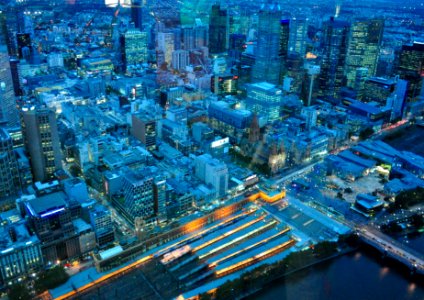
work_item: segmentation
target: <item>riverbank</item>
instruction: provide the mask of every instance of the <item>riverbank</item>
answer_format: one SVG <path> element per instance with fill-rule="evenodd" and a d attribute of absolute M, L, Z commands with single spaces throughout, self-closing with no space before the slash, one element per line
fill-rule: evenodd
<path fill-rule="evenodd" d="M 246 298 L 248 300 L 266 300 L 270 299 L 287 300 L 307 299 L 312 300 L 326 300 L 331 299 L 335 300 L 380 299 L 419 300 L 424 299 L 424 285 L 421 277 L 411 274 L 408 269 L 388 259 L 372 249 L 360 246 L 358 250 L 300 271 L 272 282 L 256 293 Z"/>
<path fill-rule="evenodd" d="M 300 271 L 305 270 L 322 263 L 330 261 L 334 259 L 350 253 L 352 253 L 359 249 L 357 248 L 359 247 L 345 247 L 347 248 L 341 250 L 334 254 L 330 256 L 320 259 L 308 264 L 293 270 L 284 273 L 272 279 L 270 282 L 266 283 L 261 287 L 254 290 L 248 292 L 242 295 L 236 297 L 236 299 L 245 299 L 250 297 L 254 297 L 254 296 L 262 291 L 275 282 L 294 274 Z"/>
<path fill-rule="evenodd" d="M 200 299 L 267 299 L 276 297 L 262 297 L 263 294 L 267 295 L 269 290 L 278 289 L 284 290 L 291 287 L 285 285 L 295 278 L 301 280 L 304 275 L 311 276 L 317 271 L 327 268 L 333 264 L 333 261 L 339 261 L 348 262 L 353 265 L 360 257 L 365 256 L 373 263 L 375 268 L 380 267 L 381 269 L 378 274 L 379 277 L 384 277 L 389 270 L 395 273 L 394 277 L 398 277 L 402 278 L 403 288 L 406 286 L 410 289 L 414 290 L 418 287 L 424 287 L 424 276 L 411 272 L 411 270 L 401 263 L 391 258 L 384 255 L 375 248 L 355 239 L 353 243 L 333 243 L 339 246 L 337 251 L 330 254 L 328 251 L 325 255 L 318 256 L 314 249 L 308 249 L 304 251 L 291 253 L 286 259 L 274 264 L 259 267 L 252 271 L 242 275 L 241 278 L 227 282 L 221 286 L 212 294 L 205 294 L 199 295 Z M 367 276 L 367 272 L 365 268 L 359 277 L 354 278 L 359 286 L 364 285 L 368 285 L 361 276 Z M 338 276 L 334 275 L 339 282 L 344 276 L 353 276 L 344 272 L 351 269 L 346 269 Z M 312 299 L 324 299 L 318 294 L 312 297 L 306 296 L 303 298 Z M 284 297 L 280 299 L 302 299 L 302 297 Z M 342 289 L 338 282 L 337 288 Z M 325 278 L 325 273 L 320 276 Z M 376 280 L 375 275 L 372 279 Z M 424 288 L 422 292 L 424 296 Z"/>
<path fill-rule="evenodd" d="M 259 291 L 272 282 L 281 278 L 310 267 L 346 254 L 355 250 L 355 244 L 357 240 L 357 236 L 353 235 L 340 236 L 338 242 L 334 242 L 324 241 L 301 251 L 293 252 L 289 254 L 283 259 L 272 264 L 259 266 L 251 271 L 242 274 L 241 277 L 226 282 L 213 291 L 199 295 L 199 299 L 238 299 L 245 298 Z"/>

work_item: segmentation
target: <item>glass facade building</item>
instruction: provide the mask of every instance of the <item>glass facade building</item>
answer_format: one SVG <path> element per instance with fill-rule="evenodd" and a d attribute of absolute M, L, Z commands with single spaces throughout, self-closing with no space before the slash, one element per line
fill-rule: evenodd
<path fill-rule="evenodd" d="M 272 122 L 280 119 L 280 114 L 282 98 L 282 91 L 272 84 L 265 82 L 258 83 L 247 85 L 247 91 L 246 108 L 256 113 L 261 117 L 264 117 L 268 122 Z"/>
<path fill-rule="evenodd" d="M 280 57 L 281 41 L 281 11 L 279 5 L 275 4 L 267 4 L 262 7 L 259 13 L 257 36 L 258 36 L 257 42 L 256 57 L 255 63 L 252 69 L 252 82 L 259 82 L 266 81 L 273 84 L 279 84 L 281 80 L 280 75 L 282 62 Z"/>
<path fill-rule="evenodd" d="M 339 95 L 340 89 L 344 84 L 345 80 L 344 71 L 346 58 L 348 37 L 349 27 L 349 23 L 342 21 L 337 21 L 332 18 L 324 24 L 323 35 L 323 54 L 321 64 L 321 72 L 318 78 L 319 88 L 319 96 L 326 98 L 335 98 Z"/>
<path fill-rule="evenodd" d="M 122 55 L 123 61 L 125 66 L 129 66 L 143 63 L 147 62 L 147 48 L 148 44 L 147 37 L 147 33 L 143 31 L 135 30 L 128 30 L 127 32 L 121 35 Z"/>
<path fill-rule="evenodd" d="M 229 20 L 228 13 L 226 9 L 222 9 L 219 4 L 213 4 L 211 10 L 209 26 L 209 52 L 212 54 L 218 54 L 226 52 L 228 48 L 229 42 Z"/>
<path fill-rule="evenodd" d="M 380 19 L 373 19 L 371 20 L 357 20 L 352 23 L 349 36 L 349 42 L 346 59 L 346 69 L 347 85 L 353 88 L 355 83 L 356 69 L 361 68 L 368 68 L 368 76 L 374 76 L 376 73 L 377 65 L 383 33 L 384 25 L 384 20 Z"/>

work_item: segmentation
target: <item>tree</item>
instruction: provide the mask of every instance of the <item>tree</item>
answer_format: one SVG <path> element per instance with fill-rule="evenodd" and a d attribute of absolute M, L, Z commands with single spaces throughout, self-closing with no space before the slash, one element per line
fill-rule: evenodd
<path fill-rule="evenodd" d="M 208 293 L 202 293 L 204 294 L 200 294 L 199 297 L 200 300 L 211 300 L 212 298 L 212 296 Z"/>
<path fill-rule="evenodd" d="M 420 187 L 418 187 L 415 189 L 401 192 L 401 193 L 396 196 L 395 201 L 390 207 L 391 211 L 401 208 L 407 208 L 410 206 L 420 203 L 424 202 L 424 188 Z"/>
<path fill-rule="evenodd" d="M 28 300 L 32 299 L 32 298 L 27 287 L 23 284 L 16 284 L 12 286 L 9 291 L 8 294 L 10 300 Z"/>
<path fill-rule="evenodd" d="M 62 266 L 57 266 L 53 268 L 42 273 L 35 283 L 35 289 L 37 293 L 41 293 L 49 289 L 52 289 L 57 287 L 61 285 L 67 281 L 69 277 L 65 270 Z"/>
<path fill-rule="evenodd" d="M 368 128 L 363 129 L 360 133 L 359 135 L 361 140 L 365 140 L 369 138 L 369 137 L 375 133 L 373 129 L 370 127 L 366 127 Z"/>
<path fill-rule="evenodd" d="M 77 177 L 81 175 L 81 171 L 79 167 L 77 165 L 73 164 L 72 164 L 69 169 L 70 174 L 74 177 Z"/>
<path fill-rule="evenodd" d="M 352 188 L 348 187 L 349 188 L 345 188 L 344 192 L 349 194 L 353 193 L 353 192 Z"/>
<path fill-rule="evenodd" d="M 337 250 L 337 243 L 334 242 L 324 241 L 315 245 L 314 252 L 318 257 L 328 256 L 334 254 Z"/>
<path fill-rule="evenodd" d="M 389 222 L 388 224 L 384 224 L 381 226 L 381 230 L 386 233 L 393 234 L 399 233 L 402 232 L 402 228 L 397 222 L 393 221 L 394 222 Z"/>
<path fill-rule="evenodd" d="M 415 214 L 412 216 L 411 217 L 411 224 L 417 228 L 420 228 L 424 226 L 424 217 L 423 215 Z"/>

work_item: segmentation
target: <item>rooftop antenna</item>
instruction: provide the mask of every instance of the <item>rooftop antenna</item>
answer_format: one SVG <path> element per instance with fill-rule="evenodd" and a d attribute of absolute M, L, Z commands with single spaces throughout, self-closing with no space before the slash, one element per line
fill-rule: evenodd
<path fill-rule="evenodd" d="M 341 10 L 341 1 L 339 0 L 336 1 L 335 12 L 335 16 L 333 17 L 338 18 Z"/>

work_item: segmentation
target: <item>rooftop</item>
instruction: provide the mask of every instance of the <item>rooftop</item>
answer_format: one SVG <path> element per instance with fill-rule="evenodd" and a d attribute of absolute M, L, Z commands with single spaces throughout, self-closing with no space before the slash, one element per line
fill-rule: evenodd
<path fill-rule="evenodd" d="M 39 241 L 36 235 L 31 236 L 28 230 L 25 225 L 22 221 L 13 224 L 9 221 L 4 225 L 0 226 L 0 255 L 2 255 L 12 251 L 17 248 L 24 247 L 28 246 Z M 16 241 L 13 241 L 11 237 L 11 229 L 16 235 Z M 3 212 L 2 215 L 3 218 Z"/>
<path fill-rule="evenodd" d="M 61 191 L 41 196 L 27 202 L 27 207 L 29 211 L 33 216 L 38 217 L 43 217 L 48 215 L 52 213 L 60 211 L 67 207 L 66 197 L 65 193 Z"/>
<path fill-rule="evenodd" d="M 84 231 L 89 231 L 91 230 L 91 226 L 83 220 L 80 218 L 73 220 L 72 222 L 74 226 L 78 232 L 79 233 L 86 232 Z"/>
<path fill-rule="evenodd" d="M 231 113 L 240 115 L 245 117 L 249 117 L 252 113 L 248 110 L 238 109 L 232 109 L 230 106 L 230 104 L 224 101 L 214 101 L 216 102 L 212 102 L 210 105 L 211 108 L 215 107 L 215 108 L 230 112 Z"/>
<path fill-rule="evenodd" d="M 424 158 L 414 153 L 406 151 L 402 151 L 396 156 L 403 160 L 409 164 L 413 165 L 413 166 L 422 170 L 424 170 Z"/>
<path fill-rule="evenodd" d="M 118 245 L 118 246 L 111 248 L 107 250 L 103 251 L 99 253 L 102 260 L 112 257 L 118 254 L 123 251 L 123 249 L 122 247 Z"/>
<path fill-rule="evenodd" d="M 389 85 L 395 84 L 395 80 L 391 78 L 376 77 L 371 77 L 366 80 L 368 83 L 369 81 L 378 83 L 382 84 Z"/>
<path fill-rule="evenodd" d="M 0 140 L 5 140 L 10 139 L 10 136 L 4 128 L 0 128 Z"/>
<path fill-rule="evenodd" d="M 375 161 L 362 158 L 354 154 L 350 151 L 348 150 L 346 150 L 338 154 L 340 157 L 348 161 L 363 167 L 369 168 L 373 167 L 376 163 Z"/>

